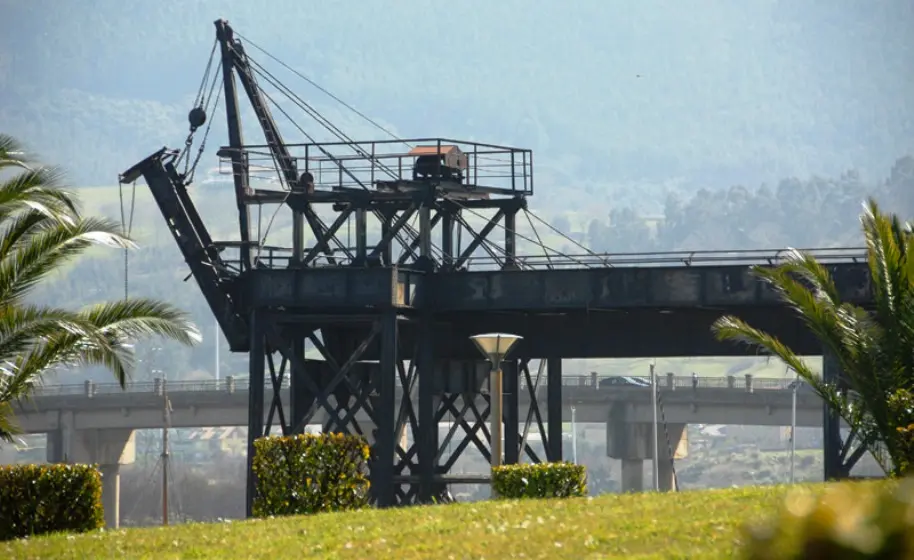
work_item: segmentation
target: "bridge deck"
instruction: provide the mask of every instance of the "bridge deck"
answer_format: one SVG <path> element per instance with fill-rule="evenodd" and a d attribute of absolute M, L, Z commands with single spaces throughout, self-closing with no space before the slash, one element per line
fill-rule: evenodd
<path fill-rule="evenodd" d="M 566 258 L 560 261 L 520 258 L 518 270 L 484 270 L 443 272 L 428 274 L 395 267 L 363 268 L 334 267 L 311 269 L 277 268 L 252 270 L 247 275 L 254 307 L 279 306 L 311 312 L 331 309 L 377 307 L 428 307 L 440 312 L 467 311 L 520 311 L 546 313 L 555 311 L 646 308 L 658 309 L 715 307 L 720 308 L 770 307 L 778 305 L 776 294 L 751 274 L 751 266 L 776 264 L 781 258 L 778 251 L 737 251 L 714 253 L 673 253 L 638 255 L 594 255 L 578 258 Z M 861 250 L 836 249 L 810 251 L 830 268 L 840 291 L 848 301 L 866 303 L 870 297 L 867 269 Z"/>

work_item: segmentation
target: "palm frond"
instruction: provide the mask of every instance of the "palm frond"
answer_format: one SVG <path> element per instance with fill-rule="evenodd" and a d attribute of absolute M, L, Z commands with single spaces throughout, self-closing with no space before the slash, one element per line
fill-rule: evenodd
<path fill-rule="evenodd" d="M 132 298 L 127 300 L 114 301 L 93 305 L 78 312 L 79 317 L 107 335 L 128 340 L 145 339 L 154 336 L 163 337 L 187 345 L 195 345 L 202 340 L 201 334 L 195 325 L 189 321 L 186 313 L 164 302 L 146 298 Z"/>
<path fill-rule="evenodd" d="M 0 259 L 0 305 L 12 305 L 18 303 L 25 294 L 50 273 L 72 258 L 78 256 L 91 246 L 97 244 L 123 248 L 131 248 L 135 245 L 119 233 L 120 225 L 109 219 L 81 218 L 71 225 L 59 222 L 51 224 L 31 236 L 29 243 L 18 248 Z"/>
<path fill-rule="evenodd" d="M 23 375 L 40 375 L 56 367 L 71 367 L 83 365 L 102 365 L 111 371 L 118 382 L 124 386 L 134 367 L 134 357 L 131 342 L 157 335 L 187 345 L 193 345 L 202 340 L 199 331 L 186 317 L 184 313 L 164 303 L 146 299 L 132 299 L 95 305 L 75 313 L 76 323 L 90 325 L 90 329 L 83 332 L 67 332 L 49 338 L 15 363 Z"/>
<path fill-rule="evenodd" d="M 0 170 L 11 167 L 17 167 L 23 169 L 29 169 L 28 161 L 23 146 L 13 137 L 6 134 L 0 133 Z"/>
<path fill-rule="evenodd" d="M 874 201 L 869 200 L 861 216 L 861 224 L 867 245 L 868 267 L 874 302 L 872 312 L 843 301 L 827 268 L 810 255 L 790 249 L 784 262 L 776 267 L 755 267 L 753 272 L 766 283 L 822 344 L 823 351 L 835 357 L 842 373 L 838 383 L 827 383 L 805 365 L 791 349 L 769 334 L 758 330 L 736 317 L 720 317 L 711 328 L 717 338 L 751 346 L 780 358 L 811 386 L 820 397 L 848 423 L 854 435 L 873 455 L 886 472 L 895 473 L 904 460 L 904 447 L 897 434 L 899 426 L 914 420 L 914 411 L 900 415 L 895 402 L 900 390 L 914 390 L 914 237 L 909 226 L 882 212 Z"/>
<path fill-rule="evenodd" d="M 63 174 L 54 168 L 31 164 L 14 138 L 0 133 L 0 169 L 14 168 L 16 174 L 0 183 L 0 440 L 10 442 L 17 430 L 12 402 L 27 399 L 46 374 L 61 368 L 82 365 L 101 365 L 108 368 L 123 387 L 134 366 L 134 355 L 131 342 L 157 335 L 189 346 L 201 340 L 200 333 L 181 311 L 165 303 L 147 299 L 138 299 L 100 304 L 76 311 L 23 304 L 23 297 L 50 273 L 91 246 L 99 244 L 130 249 L 135 245 L 121 234 L 121 226 L 110 220 L 81 217 L 75 196 L 57 186 Z"/>
<path fill-rule="evenodd" d="M 15 421 L 15 417 L 13 413 L 13 407 L 11 401 L 0 400 L 0 442 L 11 443 L 15 443 L 15 436 L 22 432 L 19 426 Z"/>
<path fill-rule="evenodd" d="M 58 183 L 62 176 L 62 171 L 49 167 L 27 168 L 13 177 L 0 183 L 0 220 L 4 220 L 18 212 L 29 208 L 48 213 L 58 214 L 61 218 L 68 217 L 76 217 L 79 213 L 78 205 L 74 195 L 58 187 Z"/>
<path fill-rule="evenodd" d="M 10 359 L 26 352 L 33 346 L 61 333 L 68 333 L 79 336 L 85 336 L 95 329 L 95 325 L 72 311 L 62 309 L 30 305 L 28 306 L 10 306 L 0 309 L 0 359 Z"/>

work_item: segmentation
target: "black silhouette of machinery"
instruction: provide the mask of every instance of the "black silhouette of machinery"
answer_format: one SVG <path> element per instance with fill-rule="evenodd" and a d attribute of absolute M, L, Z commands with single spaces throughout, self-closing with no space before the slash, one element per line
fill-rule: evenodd
<path fill-rule="evenodd" d="M 450 181 L 460 183 L 464 182 L 464 172 L 467 168 L 467 156 L 455 145 L 434 145 L 430 146 L 417 146 L 409 152 L 409 156 L 416 156 L 416 161 L 413 170 L 413 180 L 440 181 Z"/>

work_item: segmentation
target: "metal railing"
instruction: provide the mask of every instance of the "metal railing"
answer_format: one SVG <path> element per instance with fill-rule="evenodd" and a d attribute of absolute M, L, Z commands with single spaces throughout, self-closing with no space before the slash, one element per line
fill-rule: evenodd
<path fill-rule="evenodd" d="M 519 256 L 515 259 L 521 268 L 560 268 L 603 267 L 728 266 L 776 265 L 783 263 L 788 254 L 788 250 L 757 249 L 757 250 L 645 252 L 637 253 L 595 253 L 567 255 L 541 255 Z M 837 247 L 835 248 L 812 248 L 799 250 L 814 257 L 822 264 L 846 264 L 866 261 L 866 249 L 861 247 Z M 473 269 L 486 268 L 482 265 L 498 265 L 497 261 L 488 256 L 469 257 L 468 262 Z"/>
<path fill-rule="evenodd" d="M 89 381 L 79 384 L 48 385 L 37 387 L 33 393 L 34 398 L 62 396 L 78 396 L 91 397 L 109 395 L 140 394 L 161 394 L 166 388 L 169 394 L 201 392 L 247 392 L 249 388 L 249 379 L 229 376 L 222 380 L 183 380 L 173 381 L 158 379 L 151 381 L 135 382 L 123 387 L 115 383 L 96 383 Z M 699 377 L 665 374 L 657 378 L 661 390 L 691 389 L 732 389 L 749 391 L 762 390 L 789 390 L 794 380 L 785 378 L 757 378 L 751 375 L 716 377 Z M 623 388 L 649 390 L 650 378 L 642 376 L 600 376 L 591 374 L 579 376 L 563 376 L 562 381 L 563 387 L 573 388 L 580 387 L 599 391 Z M 525 378 L 521 378 L 520 387 L 526 390 Z M 289 379 L 284 379 L 283 388 L 289 388 Z M 541 379 L 540 387 L 547 386 L 546 379 Z M 267 389 L 272 388 L 268 380 Z"/>
<path fill-rule="evenodd" d="M 453 180 L 473 188 L 480 187 L 499 190 L 504 194 L 533 195 L 533 159 L 532 150 L 444 138 L 407 139 L 342 142 L 293 143 L 285 144 L 298 172 L 311 172 L 315 191 L 327 191 L 351 189 L 374 189 L 379 182 L 416 180 L 422 177 L 414 172 L 418 155 L 431 156 L 435 159 L 433 180 Z M 229 175 L 234 173 L 229 162 L 230 157 L 240 151 L 250 171 L 251 178 L 269 184 L 279 183 L 270 146 L 250 144 L 240 148 L 222 147 L 219 151 L 218 174 Z M 460 169 L 460 178 L 442 172 L 447 168 Z M 446 162 L 436 161 L 443 156 Z"/>
<path fill-rule="evenodd" d="M 759 249 L 755 250 L 646 252 L 632 253 L 598 253 L 555 255 L 536 254 L 515 256 L 516 265 L 521 269 L 565 269 L 631 267 L 647 268 L 668 267 L 734 266 L 775 265 L 783 263 L 788 250 Z M 813 248 L 800 250 L 815 257 L 817 261 L 825 265 L 862 263 L 866 261 L 866 248 L 848 247 L 831 248 Z M 268 268 L 286 268 L 290 266 L 292 249 L 288 247 L 265 246 L 258 250 L 255 243 L 253 249 L 258 256 L 259 264 Z M 240 243 L 219 241 L 215 244 L 222 254 L 221 258 L 232 270 L 240 270 Z M 467 258 L 466 265 L 469 270 L 480 271 L 495 271 L 501 268 L 503 255 L 496 259 L 488 255 L 477 255 Z M 315 262 L 317 266 L 346 266 L 351 262 L 342 249 L 329 247 L 337 264 L 331 265 L 325 263 L 323 257 Z M 395 258 L 399 258 L 400 252 L 395 244 L 394 250 Z M 355 247 L 347 247 L 350 253 L 354 253 Z"/>

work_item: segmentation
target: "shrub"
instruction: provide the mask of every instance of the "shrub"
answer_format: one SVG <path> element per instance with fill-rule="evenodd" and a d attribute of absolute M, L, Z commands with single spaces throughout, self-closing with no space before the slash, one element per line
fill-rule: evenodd
<path fill-rule="evenodd" d="M 851 482 L 829 485 L 819 497 L 808 490 L 795 490 L 788 495 L 779 515 L 769 523 L 749 527 L 746 548 L 746 557 L 752 560 L 776 559 L 780 560 L 854 558 L 864 559 L 887 558 L 914 558 L 914 479 L 908 478 L 899 482 L 867 483 Z"/>
<path fill-rule="evenodd" d="M 367 505 L 369 497 L 368 460 L 370 451 L 367 443 L 362 437 L 339 434 L 304 434 L 284 437 L 267 437 L 255 440 L 254 447 L 253 471 L 256 477 L 256 490 L 252 513 L 258 517 L 305 514 L 356 509 Z"/>
<path fill-rule="evenodd" d="M 104 527 L 104 514 L 101 499 L 102 490 L 100 473 L 93 465 L 52 464 L 48 465 L 22 465 L 0 466 L 0 541 L 47 533 L 64 531 L 83 532 Z"/>
<path fill-rule="evenodd" d="M 559 498 L 583 496 L 587 496 L 587 487 L 586 470 L 585 466 L 564 462 L 558 463 L 522 464 L 507 465 L 494 468 L 492 474 L 492 483 L 495 493 L 502 498 Z"/>

